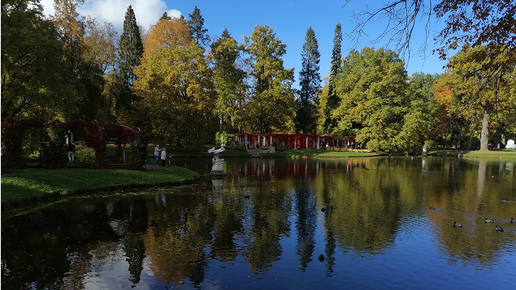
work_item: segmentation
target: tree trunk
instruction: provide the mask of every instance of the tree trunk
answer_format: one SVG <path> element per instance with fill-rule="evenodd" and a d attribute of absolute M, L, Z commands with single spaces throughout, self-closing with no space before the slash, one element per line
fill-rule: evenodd
<path fill-rule="evenodd" d="M 482 129 L 480 139 L 480 150 L 488 150 L 488 138 L 489 134 L 488 129 L 488 113 L 485 109 L 482 121 Z"/>
<path fill-rule="evenodd" d="M 460 150 L 461 148 L 461 135 L 462 127 L 460 127 L 458 131 L 458 137 L 457 137 L 458 139 L 456 145 L 457 145 L 457 149 Z"/>
<path fill-rule="evenodd" d="M 224 119 L 222 113 L 220 116 L 219 132 L 219 136 L 221 144 L 225 143 L 224 140 L 223 136 L 224 128 Z"/>

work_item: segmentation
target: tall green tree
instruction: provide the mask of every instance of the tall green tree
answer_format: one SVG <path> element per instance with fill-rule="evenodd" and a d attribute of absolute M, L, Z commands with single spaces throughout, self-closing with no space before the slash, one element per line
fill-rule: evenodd
<path fill-rule="evenodd" d="M 101 111 L 102 103 L 102 92 L 104 84 L 104 79 L 101 65 L 95 62 L 95 60 L 88 57 L 88 51 L 90 49 L 84 40 L 87 34 L 87 24 L 85 19 L 78 14 L 77 10 L 77 6 L 83 4 L 85 0 L 55 0 L 54 5 L 55 12 L 53 18 L 56 24 L 60 39 L 64 48 L 64 58 L 67 65 L 67 73 L 74 91 L 73 95 L 74 97 L 73 103 L 66 104 L 71 108 L 68 114 L 65 118 L 70 119 L 82 119 L 88 121 L 96 120 Z"/>
<path fill-rule="evenodd" d="M 356 136 L 356 143 L 367 143 L 368 148 L 374 151 L 395 151 L 406 150 L 407 145 L 400 134 L 404 125 L 404 117 L 408 110 L 409 103 L 408 92 L 409 83 L 403 60 L 399 59 L 398 55 L 392 51 L 383 49 L 375 50 L 367 47 L 359 51 L 352 51 L 348 56 L 342 73 L 335 82 L 335 88 L 340 99 L 340 105 L 333 113 L 333 117 L 338 119 L 338 126 L 335 130 L 336 135 L 342 137 Z"/>
<path fill-rule="evenodd" d="M 294 127 L 294 120 L 296 109 L 296 103 L 292 86 L 294 81 L 294 69 L 284 69 L 282 56 L 286 53 L 286 45 L 282 44 L 273 31 L 268 25 L 262 26 L 257 25 L 250 38 L 245 35 L 246 48 L 250 55 L 252 86 L 253 95 L 246 107 L 244 111 L 253 126 L 252 128 L 260 133 L 270 132 L 271 133 L 289 133 L 293 131 Z"/>
<path fill-rule="evenodd" d="M 336 26 L 334 34 L 333 45 L 332 55 L 330 65 L 330 92 L 333 92 L 334 85 L 332 84 L 337 76 L 342 72 L 342 28 L 339 22 Z"/>
<path fill-rule="evenodd" d="M 234 38 L 232 38 L 226 28 L 219 39 L 211 45 L 211 51 L 213 58 L 213 81 L 215 90 L 217 94 L 216 112 L 219 117 L 219 132 L 221 136 L 224 131 L 225 123 L 231 120 L 233 116 L 239 113 L 240 104 L 244 101 L 246 95 L 247 85 L 245 81 L 247 74 L 244 70 L 238 68 L 236 62 L 243 52 L 244 47 L 238 44 Z"/>
<path fill-rule="evenodd" d="M 333 134 L 333 131 L 336 126 L 336 120 L 332 118 L 332 111 L 338 107 L 339 103 L 339 98 L 335 91 L 335 78 L 340 75 L 342 71 L 342 48 L 341 50 L 342 42 L 342 28 L 340 22 L 336 26 L 334 34 L 332 55 L 331 60 L 330 73 L 326 91 L 326 93 L 321 95 L 319 119 L 319 123 L 323 129 L 319 129 L 321 134 Z"/>
<path fill-rule="evenodd" d="M 399 145 L 398 147 L 403 149 L 411 153 L 421 153 L 422 147 L 426 141 L 432 139 L 431 133 L 437 120 L 433 115 L 436 109 L 436 104 L 432 102 L 434 98 L 433 89 L 435 82 L 439 75 L 435 75 L 420 73 L 414 73 L 410 78 L 408 92 L 408 107 L 402 121 L 403 125 L 396 139 Z"/>
<path fill-rule="evenodd" d="M 169 14 L 165 11 L 160 18 L 160 20 L 171 20 L 171 17 L 167 15 Z"/>
<path fill-rule="evenodd" d="M 306 33 L 305 43 L 303 46 L 301 54 L 302 58 L 302 67 L 299 79 L 300 83 L 300 87 L 298 102 L 298 108 L 295 120 L 297 132 L 307 134 L 316 134 L 317 117 L 317 113 L 316 109 L 319 102 L 319 95 L 321 87 L 320 66 L 319 67 L 320 55 L 318 47 L 318 43 L 313 28 L 309 27 Z"/>
<path fill-rule="evenodd" d="M 141 61 L 140 60 L 143 54 L 144 49 L 139 27 L 138 26 L 134 12 L 130 4 L 125 15 L 123 32 L 120 37 L 118 53 L 118 68 L 116 93 L 117 97 L 117 108 L 120 110 L 132 110 L 132 106 L 137 99 L 136 95 L 133 92 L 132 87 L 137 77 L 132 68 L 140 65 Z"/>
<path fill-rule="evenodd" d="M 101 84 L 102 97 L 100 101 L 99 113 L 97 116 L 98 121 L 113 123 L 116 121 L 115 113 L 116 111 L 114 107 L 116 104 L 112 86 L 114 79 L 116 69 L 118 41 L 118 34 L 111 23 L 105 23 L 101 25 L 94 19 L 86 18 L 86 34 L 84 39 L 84 43 L 86 47 L 85 52 L 85 60 L 96 65 L 105 80 Z"/>
<path fill-rule="evenodd" d="M 19 118 L 32 117 L 55 118 L 62 117 L 69 108 L 65 105 L 69 102 L 72 91 L 66 76 L 66 65 L 63 61 L 63 47 L 58 38 L 56 28 L 53 22 L 44 18 L 42 8 L 38 1 L 7 0 L 1 2 L 1 25 L 2 29 L 1 38 L 2 43 L 1 50 L 1 98 L 2 102 L 1 111 L 2 118 L 8 117 Z"/>
<path fill-rule="evenodd" d="M 204 26 L 204 18 L 202 17 L 200 9 L 195 5 L 194 11 L 189 15 L 190 19 L 187 22 L 189 29 L 191 38 L 196 40 L 197 44 L 201 46 L 204 50 L 208 45 L 209 41 L 208 30 Z"/>

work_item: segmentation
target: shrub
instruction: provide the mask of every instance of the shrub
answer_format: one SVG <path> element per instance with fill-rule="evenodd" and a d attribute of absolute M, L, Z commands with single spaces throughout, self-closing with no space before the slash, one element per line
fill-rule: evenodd
<path fill-rule="evenodd" d="M 235 145 L 235 149 L 241 151 L 246 151 L 245 145 L 243 143 L 239 143 Z"/>
<path fill-rule="evenodd" d="M 278 151 L 285 151 L 286 149 L 286 147 L 284 143 L 278 143 L 274 142 L 273 145 L 275 146 L 275 150 Z"/>
<path fill-rule="evenodd" d="M 91 166 L 95 164 L 96 159 L 95 155 L 95 151 L 93 148 L 85 147 L 87 148 L 82 148 L 77 151 L 76 152 L 76 158 L 78 162 L 87 166 Z"/>
<path fill-rule="evenodd" d="M 227 132 L 223 132 L 222 135 L 222 139 L 224 143 L 224 144 L 228 145 L 232 144 L 233 140 L 233 139 L 232 135 L 228 134 Z M 221 139 L 220 132 L 216 132 L 215 138 L 216 144 L 221 144 Z"/>

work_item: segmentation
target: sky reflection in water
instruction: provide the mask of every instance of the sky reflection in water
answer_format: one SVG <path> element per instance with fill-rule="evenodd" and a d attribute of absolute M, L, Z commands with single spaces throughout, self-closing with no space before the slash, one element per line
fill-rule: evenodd
<path fill-rule="evenodd" d="M 512 163 L 436 158 L 384 158 L 325 160 L 262 159 L 227 159 L 225 165 L 226 178 L 216 180 L 204 179 L 200 185 L 193 185 L 179 190 L 163 188 L 150 190 L 137 194 L 122 194 L 70 199 L 41 210 L 17 216 L 3 212 L 2 227 L 2 286 L 6 289 L 181 289 L 199 288 L 207 289 L 367 289 L 509 289 L 516 284 L 516 225 L 508 221 L 516 216 L 516 186 L 515 169 Z M 195 170 L 210 168 L 204 160 L 186 162 Z M 495 225 L 503 226 L 505 232 L 495 232 Z M 494 219 L 496 223 L 484 223 L 485 216 Z M 453 227 L 453 220 L 462 223 L 462 228 Z"/>

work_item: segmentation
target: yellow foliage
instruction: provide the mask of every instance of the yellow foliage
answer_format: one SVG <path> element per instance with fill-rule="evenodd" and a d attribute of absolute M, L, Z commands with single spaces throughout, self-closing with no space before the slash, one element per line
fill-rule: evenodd
<path fill-rule="evenodd" d="M 185 138 L 187 134 L 199 133 L 200 125 L 206 123 L 207 114 L 214 107 L 211 95 L 209 71 L 201 49 L 190 37 L 187 25 L 182 20 L 173 19 L 169 20 L 160 20 L 156 25 L 152 27 L 144 42 L 144 52 L 139 66 L 132 69 L 138 77 L 134 84 L 134 93 L 142 99 L 136 105 L 140 112 L 146 112 L 138 117 L 146 119 L 142 120 L 148 124 L 153 133 L 164 140 L 172 141 L 177 138 Z"/>

